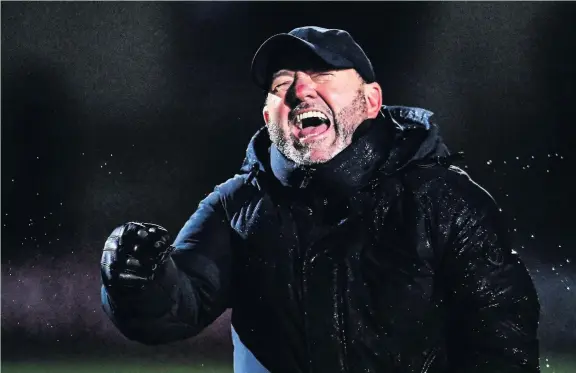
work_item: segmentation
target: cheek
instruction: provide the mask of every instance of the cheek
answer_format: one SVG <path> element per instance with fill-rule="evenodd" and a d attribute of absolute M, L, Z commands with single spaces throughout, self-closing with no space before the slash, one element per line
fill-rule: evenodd
<path fill-rule="evenodd" d="M 289 108 L 285 105 L 280 97 L 274 95 L 268 94 L 267 107 L 270 121 L 278 123 L 282 122 L 284 118 L 286 118 L 289 112 Z"/>
<path fill-rule="evenodd" d="M 267 102 L 269 106 L 277 107 L 278 106 L 282 104 L 282 99 L 279 97 L 275 95 L 268 93 L 267 96 Z"/>
<path fill-rule="evenodd" d="M 333 112 L 333 114 L 336 114 L 345 107 L 349 99 L 349 94 L 348 90 L 334 89 L 326 89 L 319 92 L 320 96 L 326 104 Z"/>

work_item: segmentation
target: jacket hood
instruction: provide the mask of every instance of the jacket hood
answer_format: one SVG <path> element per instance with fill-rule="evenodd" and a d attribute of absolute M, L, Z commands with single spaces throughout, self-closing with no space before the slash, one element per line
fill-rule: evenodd
<path fill-rule="evenodd" d="M 378 117 L 361 124 L 355 133 L 352 143 L 328 162 L 311 166 L 301 166 L 284 157 L 271 142 L 266 126 L 259 129 L 249 143 L 241 171 L 260 178 L 274 179 L 282 185 L 300 189 L 314 188 L 322 190 L 326 189 L 355 190 L 366 185 L 374 176 L 375 171 L 390 175 L 412 164 L 423 164 L 438 163 L 441 158 L 449 156 L 449 152 L 439 133 L 439 128 L 432 119 L 433 112 L 421 108 L 401 106 L 383 106 Z"/>

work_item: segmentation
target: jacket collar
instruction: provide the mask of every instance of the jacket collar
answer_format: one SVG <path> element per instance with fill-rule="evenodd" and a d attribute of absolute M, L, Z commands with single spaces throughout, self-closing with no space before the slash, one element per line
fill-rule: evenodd
<path fill-rule="evenodd" d="M 347 194 L 367 185 L 377 171 L 389 175 L 402 169 L 410 164 L 448 155 L 448 150 L 440 137 L 438 128 L 431 119 L 433 113 L 425 109 L 399 106 L 384 106 L 376 119 L 367 121 L 361 124 L 355 134 L 352 144 L 327 163 L 310 167 L 300 166 L 286 158 L 270 141 L 266 127 L 262 127 L 254 136 L 250 142 L 242 168 L 242 172 L 249 173 L 253 176 L 258 173 L 258 178 L 295 190 L 315 191 L 321 193 L 339 192 Z"/>
<path fill-rule="evenodd" d="M 317 193 L 328 192 L 335 192 L 347 194 L 367 184 L 373 176 L 374 171 L 381 165 L 389 151 L 391 136 L 387 133 L 389 128 L 380 120 L 368 120 L 361 124 L 356 132 L 352 143 L 328 162 L 312 166 L 301 166 L 285 157 L 273 144 L 270 149 L 270 164 L 272 172 L 277 180 L 286 187 L 309 190 Z"/>

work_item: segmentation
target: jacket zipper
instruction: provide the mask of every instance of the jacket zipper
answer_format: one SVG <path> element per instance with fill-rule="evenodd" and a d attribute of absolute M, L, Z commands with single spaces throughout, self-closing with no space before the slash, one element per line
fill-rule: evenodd
<path fill-rule="evenodd" d="M 435 346 L 431 351 L 429 355 L 427 357 L 420 372 L 421 373 L 428 373 L 428 371 L 430 367 L 433 363 L 436 358 L 437 354 L 437 349 Z"/>
<path fill-rule="evenodd" d="M 305 297 L 305 281 L 304 277 L 306 272 L 306 250 L 302 246 L 300 238 L 298 226 L 296 222 L 296 217 L 293 211 L 293 206 L 290 206 L 290 212 L 293 222 L 293 228 L 295 233 L 297 248 L 297 258 L 298 262 L 296 267 L 298 272 L 298 279 L 300 290 L 299 288 L 298 294 L 300 307 L 302 314 L 302 329 L 304 336 L 304 342 L 306 350 L 305 357 L 305 363 L 307 366 L 306 372 L 311 372 L 310 349 L 308 340 L 307 325 L 307 313 L 304 299 Z"/>
<path fill-rule="evenodd" d="M 338 274 L 340 291 L 338 297 L 339 306 L 338 313 L 338 318 L 340 333 L 340 339 L 342 342 L 341 350 L 342 352 L 343 364 L 344 372 L 349 372 L 347 357 L 348 353 L 348 345 L 346 335 L 345 321 L 346 319 L 344 313 L 345 308 L 344 303 L 344 295 L 342 291 L 341 284 L 345 279 L 346 273 L 340 267 Z"/>

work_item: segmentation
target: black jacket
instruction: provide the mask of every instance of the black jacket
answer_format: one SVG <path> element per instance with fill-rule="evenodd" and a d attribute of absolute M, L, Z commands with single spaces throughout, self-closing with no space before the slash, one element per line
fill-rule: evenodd
<path fill-rule="evenodd" d="M 232 323 L 241 340 L 271 373 L 399 372 L 488 373 L 539 372 L 537 329 L 540 305 L 530 276 L 512 247 L 500 210 L 489 194 L 454 165 L 428 110 L 403 107 L 383 107 L 381 117 L 361 124 L 352 144 L 328 163 L 304 170 L 287 160 L 271 145 L 264 127 L 251 140 L 241 173 L 222 184 L 206 197 L 179 233 L 165 274 L 156 286 L 129 297 L 103 293 L 104 309 L 126 337 L 152 345 L 192 337 L 213 321 L 227 308 L 233 308 Z"/>

